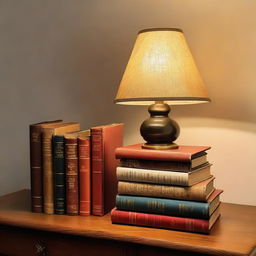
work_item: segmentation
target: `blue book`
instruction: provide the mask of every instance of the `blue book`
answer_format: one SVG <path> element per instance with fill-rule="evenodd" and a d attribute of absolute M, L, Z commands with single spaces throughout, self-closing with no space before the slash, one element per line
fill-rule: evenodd
<path fill-rule="evenodd" d="M 185 217 L 201 219 L 209 219 L 214 210 L 219 206 L 220 202 L 220 194 L 224 191 L 215 189 L 206 202 L 200 202 L 180 200 L 168 199 L 157 198 L 136 196 L 120 195 L 116 195 L 116 208 L 119 210 L 158 214 L 170 216 Z"/>

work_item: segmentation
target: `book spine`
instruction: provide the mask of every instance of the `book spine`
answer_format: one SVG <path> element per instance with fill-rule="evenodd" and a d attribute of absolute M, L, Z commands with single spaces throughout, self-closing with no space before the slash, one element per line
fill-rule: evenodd
<path fill-rule="evenodd" d="M 58 135 L 57 135 L 53 137 L 53 162 L 54 182 L 54 210 L 56 214 L 65 214 L 66 204 L 65 199 L 65 195 L 66 191 L 65 186 L 66 181 L 65 176 L 65 167 L 64 146 L 64 136 Z"/>
<path fill-rule="evenodd" d="M 160 170 L 165 171 L 187 172 L 189 172 L 191 169 L 191 162 L 180 162 L 174 161 L 176 162 L 167 161 L 163 161 L 135 159 L 130 159 L 122 158 L 124 159 L 120 159 L 120 166 L 123 167 L 137 168 L 144 169 Z"/>
<path fill-rule="evenodd" d="M 125 211 L 121 211 L 114 209 L 111 212 L 111 217 L 112 223 L 126 224 L 133 225 L 152 227 L 160 228 L 173 229 L 178 230 L 195 232 L 202 233 L 209 233 L 209 221 L 207 220 L 188 218 L 177 217 L 161 215 L 150 214 L 134 212 Z"/>
<path fill-rule="evenodd" d="M 42 163 L 41 156 L 42 158 L 41 149 L 41 129 L 42 128 L 31 125 L 30 128 L 30 166 L 31 188 L 31 210 L 34 212 L 39 213 L 43 212 L 43 198 L 42 177 Z"/>
<path fill-rule="evenodd" d="M 101 216 L 104 215 L 104 182 L 104 164 L 103 159 L 104 155 L 103 148 L 103 129 L 101 128 L 92 128 L 91 130 L 92 146 L 92 214 L 97 216 Z"/>
<path fill-rule="evenodd" d="M 43 205 L 44 207 L 44 212 L 48 214 L 53 214 L 54 212 L 54 194 L 53 173 L 53 168 L 52 141 L 53 131 L 51 130 L 44 130 L 43 128 L 43 139 L 42 143 L 43 159 L 43 181 L 44 201 Z"/>
<path fill-rule="evenodd" d="M 84 215 L 87 216 L 91 214 L 91 177 L 90 156 L 90 147 L 91 149 L 90 142 L 90 138 L 89 136 L 85 138 L 78 138 L 79 164 L 79 179 L 80 197 L 79 201 L 80 205 L 80 207 L 79 211 L 80 215 Z"/>
<path fill-rule="evenodd" d="M 78 215 L 79 211 L 79 205 L 78 178 L 78 155 L 77 142 L 77 138 L 65 138 L 65 154 L 66 176 L 66 211 L 68 215 Z"/>
<path fill-rule="evenodd" d="M 184 187 L 174 186 L 160 185 L 143 183 L 139 183 L 129 182 L 119 181 L 118 184 L 118 194 L 131 195 L 144 196 L 153 197 L 168 198 L 184 200 L 197 201 L 202 201 L 206 202 L 206 196 L 203 190 L 201 189 L 191 187 Z"/>
<path fill-rule="evenodd" d="M 144 197 L 132 196 L 121 195 L 117 195 L 116 200 L 116 208 L 119 210 L 124 210 L 129 211 L 151 213 L 164 215 L 182 217 L 186 217 L 198 219 L 209 219 L 210 215 L 209 214 L 209 208 L 210 204 L 208 203 L 189 201 L 168 199 Z"/>
<path fill-rule="evenodd" d="M 163 171 L 158 170 L 142 169 L 133 168 L 121 167 L 117 167 L 116 176 L 117 174 L 117 179 L 123 181 L 131 181 L 147 183 L 161 184 L 172 185 L 184 186 L 188 186 L 189 181 L 189 177 L 188 173 L 177 172 Z"/>

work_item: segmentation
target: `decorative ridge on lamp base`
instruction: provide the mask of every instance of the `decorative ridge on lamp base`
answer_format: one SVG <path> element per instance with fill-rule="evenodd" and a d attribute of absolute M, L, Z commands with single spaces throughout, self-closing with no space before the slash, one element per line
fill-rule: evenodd
<path fill-rule="evenodd" d="M 178 124 L 174 120 L 170 119 L 168 115 L 170 111 L 170 106 L 162 101 L 156 101 L 155 104 L 149 105 L 148 112 L 150 113 L 150 117 L 143 122 L 140 128 L 141 135 L 147 143 L 142 146 L 142 148 L 159 150 L 172 149 L 178 148 L 177 144 L 173 143 L 179 135 L 180 130 Z"/>
<path fill-rule="evenodd" d="M 161 150 L 173 149 L 177 149 L 179 147 L 178 145 L 174 143 L 168 144 L 154 144 L 144 143 L 141 147 L 145 149 Z"/>

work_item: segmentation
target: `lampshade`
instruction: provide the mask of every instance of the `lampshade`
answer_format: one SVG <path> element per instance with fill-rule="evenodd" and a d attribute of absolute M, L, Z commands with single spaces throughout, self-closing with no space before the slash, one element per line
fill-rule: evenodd
<path fill-rule="evenodd" d="M 163 101 L 170 105 L 185 104 L 204 103 L 210 101 L 206 88 L 202 80 L 186 41 L 182 30 L 178 29 L 160 29 L 146 29 L 139 32 L 131 55 L 122 79 L 114 103 L 132 105 L 147 105 L 152 104 L 156 101 Z"/>

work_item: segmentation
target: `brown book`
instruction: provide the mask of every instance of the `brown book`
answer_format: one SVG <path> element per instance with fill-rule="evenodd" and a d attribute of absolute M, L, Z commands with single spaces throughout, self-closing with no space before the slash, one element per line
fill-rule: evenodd
<path fill-rule="evenodd" d="M 31 189 L 31 211 L 39 213 L 43 212 L 43 199 L 42 166 L 42 154 L 41 150 L 42 144 L 41 146 L 42 140 L 42 126 L 44 125 L 46 126 L 55 125 L 62 122 L 62 120 L 55 120 L 51 121 L 46 121 L 34 124 L 31 124 L 29 128 L 30 134 L 30 167 Z"/>
<path fill-rule="evenodd" d="M 91 162 L 90 164 L 91 158 L 91 145 L 90 130 L 88 130 L 78 136 L 78 143 L 79 173 L 79 196 L 80 194 L 79 201 L 79 214 L 82 215 L 87 216 L 91 214 Z"/>
<path fill-rule="evenodd" d="M 122 146 L 123 134 L 123 124 L 110 124 L 112 125 L 100 126 L 91 128 L 92 150 L 92 214 L 95 215 L 102 216 L 113 208 L 115 204 L 115 198 L 117 191 L 116 166 L 117 167 L 119 162 L 115 158 L 115 148 Z"/>
<path fill-rule="evenodd" d="M 120 159 L 120 166 L 125 167 L 135 168 L 146 169 L 159 170 L 166 171 L 185 172 L 189 172 L 197 169 L 198 168 L 208 164 L 206 152 L 202 152 L 202 155 L 198 154 L 197 157 L 193 158 L 189 161 L 172 161 L 154 160 L 134 159 L 130 159 L 124 158 Z"/>
<path fill-rule="evenodd" d="M 66 211 L 68 215 L 78 215 L 79 209 L 79 205 L 78 179 L 78 158 L 77 141 L 77 137 L 75 136 L 65 136 L 65 155 L 66 177 Z"/>
<path fill-rule="evenodd" d="M 172 161 L 180 161 L 189 162 L 193 159 L 198 157 L 205 153 L 205 151 L 210 149 L 210 147 L 208 146 L 178 146 L 180 147 L 176 149 L 164 150 L 157 150 L 145 149 L 141 148 L 142 144 L 134 144 L 136 145 L 132 145 L 121 147 L 116 149 L 116 157 L 119 159 L 127 158 L 128 159 L 138 159 L 149 160 Z"/>
<path fill-rule="evenodd" d="M 52 140 L 52 136 L 55 135 L 60 135 L 64 134 L 68 132 L 76 131 L 80 129 L 80 124 L 76 122 L 72 122 L 70 123 L 64 123 L 60 124 L 55 127 L 51 127 L 43 126 L 42 131 L 43 132 L 42 137 L 43 138 L 42 142 L 43 148 L 42 146 L 43 152 L 43 180 L 44 202 L 44 212 L 48 214 L 53 214 L 54 212 L 54 192 L 53 169 L 53 163 Z"/>
<path fill-rule="evenodd" d="M 193 201 L 201 201 L 206 202 L 211 193 L 214 191 L 213 180 L 214 182 L 214 177 L 213 177 L 206 180 L 189 187 L 188 187 L 161 185 L 144 183 L 118 181 L 118 194 L 131 195 L 143 196 L 152 197 L 167 198 L 184 200 Z"/>
<path fill-rule="evenodd" d="M 80 165 L 80 158 L 82 158 L 83 163 L 83 150 L 79 150 L 80 148 L 83 149 L 79 144 L 79 138 L 87 138 L 90 134 L 90 130 L 81 131 L 68 133 L 64 134 L 65 142 L 65 154 L 66 176 L 66 211 L 68 215 L 78 215 L 80 210 L 79 203 L 81 199 L 80 195 L 81 191 L 84 192 L 84 188 L 80 188 L 80 180 L 84 181 L 84 170 L 82 169 L 82 175 L 79 175 L 80 170 L 80 166 L 84 167 L 82 164 Z M 88 165 L 88 158 L 86 162 Z M 83 199 L 84 194 L 83 193 L 82 198 Z"/>

